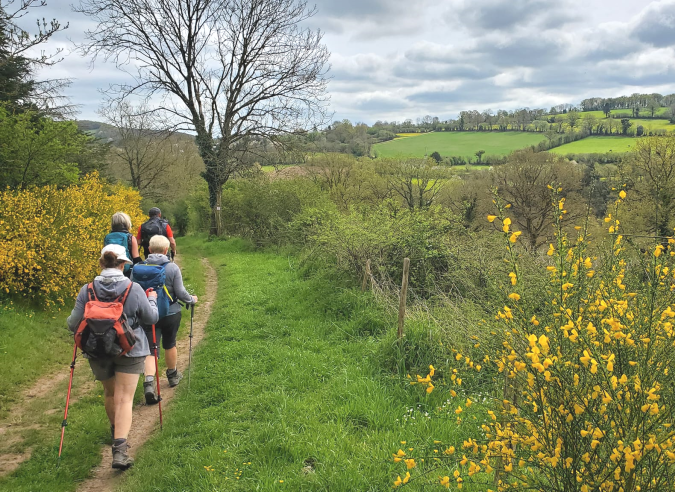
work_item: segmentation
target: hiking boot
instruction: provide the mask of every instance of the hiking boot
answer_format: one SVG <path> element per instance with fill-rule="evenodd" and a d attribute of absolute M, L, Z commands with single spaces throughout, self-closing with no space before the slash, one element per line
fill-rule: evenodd
<path fill-rule="evenodd" d="M 143 385 L 146 404 L 150 405 L 155 404 L 159 402 L 157 391 L 155 383 L 154 376 L 146 376 Z"/>
<path fill-rule="evenodd" d="M 183 378 L 183 374 L 176 369 L 171 370 L 167 369 L 166 373 L 170 387 L 174 387 L 177 386 L 182 379 Z"/>
<path fill-rule="evenodd" d="M 134 465 L 134 461 L 128 454 L 128 448 L 129 446 L 126 439 L 116 439 L 113 441 L 112 452 L 112 468 L 115 469 L 125 470 L 129 468 Z"/>

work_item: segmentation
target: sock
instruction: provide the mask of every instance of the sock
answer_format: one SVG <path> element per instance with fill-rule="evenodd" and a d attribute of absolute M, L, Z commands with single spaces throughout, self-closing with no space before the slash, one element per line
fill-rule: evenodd
<path fill-rule="evenodd" d="M 120 446 L 126 443 L 127 439 L 122 438 L 118 438 L 113 440 L 113 446 Z"/>
<path fill-rule="evenodd" d="M 177 368 L 173 368 L 175 369 L 167 369 L 167 375 L 172 374 L 178 373 L 177 372 Z"/>
<path fill-rule="evenodd" d="M 154 382 L 154 376 L 145 376 L 145 382 Z"/>

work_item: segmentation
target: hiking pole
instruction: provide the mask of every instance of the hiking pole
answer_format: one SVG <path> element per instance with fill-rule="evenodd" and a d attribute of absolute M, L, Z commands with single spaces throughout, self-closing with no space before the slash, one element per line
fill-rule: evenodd
<path fill-rule="evenodd" d="M 160 422 L 160 430 L 163 430 L 163 421 L 161 404 L 160 381 L 159 373 L 158 368 L 158 348 L 157 344 L 156 337 L 155 325 L 153 323 L 152 328 L 153 339 L 154 355 L 155 364 L 156 372 L 157 392 L 158 400 L 159 416 Z"/>
<path fill-rule="evenodd" d="M 191 370 L 191 355 L 192 349 L 193 329 L 194 307 L 194 302 L 190 306 L 191 315 L 190 318 L 190 322 L 189 345 L 189 351 L 188 374 L 188 395 L 190 390 Z"/>
<path fill-rule="evenodd" d="M 65 408 L 64 418 L 62 422 L 61 436 L 58 457 L 60 461 L 62 451 L 63 443 L 64 439 L 65 429 L 67 425 L 67 419 L 69 403 L 71 393 L 73 377 L 76 359 L 77 351 L 77 345 L 75 345 L 74 348 L 72 361 L 70 365 L 70 375 Z"/>

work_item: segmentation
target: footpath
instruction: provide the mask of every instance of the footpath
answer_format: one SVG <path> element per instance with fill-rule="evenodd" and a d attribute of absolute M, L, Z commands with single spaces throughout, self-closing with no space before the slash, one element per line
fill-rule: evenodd
<path fill-rule="evenodd" d="M 184 262 L 191 265 L 206 257 L 218 278 L 217 292 L 212 279 L 205 284 L 212 306 L 203 341 L 193 355 L 191 389 L 187 394 L 184 381 L 164 413 L 164 431 L 157 429 L 157 407 L 136 407 L 131 440 L 137 464 L 121 476 L 109 470 L 109 457 L 100 458 L 106 425 L 101 400 L 88 395 L 87 417 L 100 423 L 88 437 L 82 428 L 81 405 L 74 405 L 61 467 L 56 468 L 52 445 L 38 451 L 0 482 L 0 491 L 62 490 L 67 491 L 248 491 L 252 490 L 325 491 L 388 491 L 401 468 L 390 458 L 407 441 L 409 447 L 420 435 L 448 441 L 456 430 L 441 419 L 428 419 L 424 415 L 441 404 L 441 397 L 416 391 L 381 365 L 382 351 L 387 349 L 383 333 L 396 328 L 377 313 L 369 298 L 354 290 L 339 288 L 325 278 L 303 278 L 294 257 L 254 251 L 238 240 L 206 242 L 201 238 L 186 238 L 180 247 Z M 207 310 L 202 295 L 195 316 Z M 183 348 L 181 360 L 187 362 L 187 350 Z M 57 427 L 53 435 L 58 444 Z"/>

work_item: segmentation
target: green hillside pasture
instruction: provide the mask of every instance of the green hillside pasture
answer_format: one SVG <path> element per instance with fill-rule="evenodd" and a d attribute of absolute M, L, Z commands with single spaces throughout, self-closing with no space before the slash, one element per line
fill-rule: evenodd
<path fill-rule="evenodd" d="M 551 152 L 564 155 L 568 154 L 597 153 L 603 153 L 612 152 L 621 153 L 630 151 L 632 147 L 637 139 L 632 137 L 593 136 L 554 148 Z"/>
<path fill-rule="evenodd" d="M 529 132 L 437 132 L 424 134 L 413 138 L 403 138 L 373 145 L 373 153 L 381 157 L 422 157 L 436 151 L 442 156 L 462 156 L 475 159 L 475 152 L 485 149 L 486 155 L 505 155 L 515 150 L 537 144 L 544 139 L 542 134 Z"/>
<path fill-rule="evenodd" d="M 636 128 L 641 125 L 644 128 L 645 132 L 660 130 L 664 130 L 671 131 L 675 130 L 675 124 L 671 124 L 669 120 L 663 119 L 630 119 L 633 124 L 632 128 Z"/>

